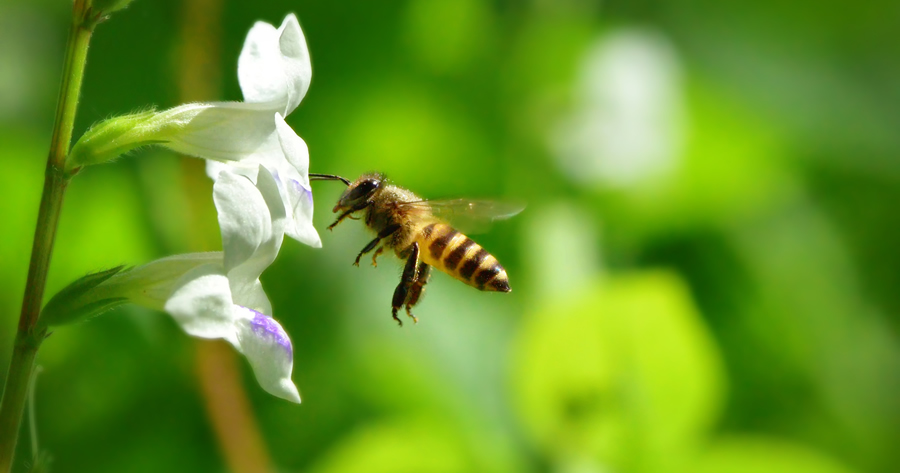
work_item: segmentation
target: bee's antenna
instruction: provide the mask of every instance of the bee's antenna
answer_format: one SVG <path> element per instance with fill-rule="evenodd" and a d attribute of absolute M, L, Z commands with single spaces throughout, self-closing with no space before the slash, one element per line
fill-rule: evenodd
<path fill-rule="evenodd" d="M 343 177 L 336 175 L 330 174 L 326 174 L 310 173 L 309 176 L 311 181 L 314 180 L 339 180 L 348 186 L 352 183 L 349 180 Z"/>

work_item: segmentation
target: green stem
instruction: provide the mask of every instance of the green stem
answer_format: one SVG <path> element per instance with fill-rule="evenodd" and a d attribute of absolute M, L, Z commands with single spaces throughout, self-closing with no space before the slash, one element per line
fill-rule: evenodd
<path fill-rule="evenodd" d="M 71 142 L 72 132 L 82 81 L 89 42 L 97 19 L 91 12 L 89 0 L 74 0 L 73 21 L 68 38 L 61 86 L 45 177 L 22 308 L 9 369 L 0 406 L 0 473 L 10 472 L 37 350 L 45 335 L 43 328 L 37 326 L 58 222 L 68 178 L 63 172 L 65 161 Z"/>

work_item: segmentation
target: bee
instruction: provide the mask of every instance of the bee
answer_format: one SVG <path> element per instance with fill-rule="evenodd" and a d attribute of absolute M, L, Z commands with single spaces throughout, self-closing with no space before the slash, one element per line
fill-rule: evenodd
<path fill-rule="evenodd" d="M 339 179 L 349 186 L 332 209 L 334 213 L 342 212 L 327 229 L 331 230 L 347 218 L 357 219 L 353 215 L 358 212 L 363 212 L 364 223 L 378 235 L 360 251 L 354 262 L 357 267 L 362 257 L 373 250 L 372 264 L 377 267 L 377 259 L 386 249 L 391 250 L 402 260 L 406 261 L 400 282 L 393 293 L 392 304 L 392 317 L 402 326 L 398 311 L 404 306 L 408 316 L 418 322 L 411 309 L 420 301 L 432 267 L 482 291 L 511 292 L 507 272 L 496 258 L 474 241 L 446 222 L 445 217 L 451 217 L 454 222 L 468 223 L 473 229 L 493 220 L 508 218 L 520 212 L 525 206 L 492 201 L 459 199 L 447 200 L 425 200 L 408 190 L 389 183 L 381 173 L 367 173 L 351 183 L 346 179 L 332 175 L 310 174 L 311 179 Z"/>

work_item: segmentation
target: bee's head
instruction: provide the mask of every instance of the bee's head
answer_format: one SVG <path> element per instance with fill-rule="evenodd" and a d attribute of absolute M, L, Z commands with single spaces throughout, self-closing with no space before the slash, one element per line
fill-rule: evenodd
<path fill-rule="evenodd" d="M 333 209 L 333 213 L 342 210 L 361 209 L 367 206 L 374 196 L 382 187 L 385 178 L 380 174 L 377 173 L 363 174 L 359 179 L 350 184 L 341 196 L 338 202 Z"/>

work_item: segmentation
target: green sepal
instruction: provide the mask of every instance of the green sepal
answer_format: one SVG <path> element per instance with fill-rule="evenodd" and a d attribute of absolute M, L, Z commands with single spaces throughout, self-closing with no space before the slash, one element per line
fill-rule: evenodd
<path fill-rule="evenodd" d="M 127 302 L 127 297 L 111 297 L 103 290 L 98 289 L 98 286 L 123 270 L 126 266 L 122 265 L 108 270 L 90 274 L 78 279 L 53 296 L 44 307 L 39 318 L 39 324 L 44 327 L 51 327 L 80 322 Z"/>
<path fill-rule="evenodd" d="M 70 313 L 68 319 L 61 322 L 52 324 L 52 326 L 56 326 L 85 321 L 91 318 L 128 302 L 128 299 L 124 297 L 110 298 L 98 300 L 76 308 L 74 312 Z"/>
<path fill-rule="evenodd" d="M 82 135 L 72 148 L 66 160 L 65 172 L 70 175 L 75 174 L 81 167 L 97 164 L 102 164 L 134 149 L 144 146 L 163 143 L 153 134 L 157 131 L 158 123 L 154 123 L 153 119 L 157 114 L 153 109 L 142 112 L 106 119 L 94 125 Z"/>

